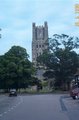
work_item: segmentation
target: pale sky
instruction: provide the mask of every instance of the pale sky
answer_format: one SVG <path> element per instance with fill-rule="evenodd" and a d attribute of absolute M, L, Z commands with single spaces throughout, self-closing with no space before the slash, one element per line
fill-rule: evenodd
<path fill-rule="evenodd" d="M 32 23 L 35 22 L 37 26 L 38 25 L 43 25 L 45 20 L 46 21 L 48 22 L 49 37 L 52 37 L 54 33 L 55 34 L 65 34 L 73 36 L 79 36 L 79 27 L 76 27 L 75 24 L 76 19 L 75 18 L 75 10 L 74 8 L 77 3 L 79 4 L 79 0 L 0 0 L 0 27 L 2 30 L 0 33 L 2 34 L 2 38 L 0 40 L 0 55 L 2 55 L 8 51 L 13 45 L 18 45 L 22 47 L 26 48 L 27 52 L 29 55 L 31 61 L 31 52 L 32 34 Z"/>

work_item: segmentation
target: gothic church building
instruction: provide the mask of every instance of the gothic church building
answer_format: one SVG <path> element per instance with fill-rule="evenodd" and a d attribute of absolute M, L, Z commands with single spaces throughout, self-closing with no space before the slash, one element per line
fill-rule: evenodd
<path fill-rule="evenodd" d="M 48 28 L 47 21 L 46 23 L 45 21 L 43 26 L 36 26 L 36 25 L 34 22 L 32 25 L 32 61 L 36 67 L 37 64 L 37 57 L 42 54 L 45 49 L 48 49 L 48 45 L 46 44 L 48 40 Z"/>

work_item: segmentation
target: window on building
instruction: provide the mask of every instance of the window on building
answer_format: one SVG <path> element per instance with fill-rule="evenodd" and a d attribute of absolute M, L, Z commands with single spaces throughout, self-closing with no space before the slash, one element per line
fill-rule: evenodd
<path fill-rule="evenodd" d="M 41 45 L 38 46 L 41 48 Z"/>
<path fill-rule="evenodd" d="M 37 52 L 37 56 L 38 58 L 38 54 Z"/>
<path fill-rule="evenodd" d="M 41 46 L 44 48 L 44 45 Z"/>
<path fill-rule="evenodd" d="M 38 48 L 38 45 L 36 45 L 36 48 Z"/>

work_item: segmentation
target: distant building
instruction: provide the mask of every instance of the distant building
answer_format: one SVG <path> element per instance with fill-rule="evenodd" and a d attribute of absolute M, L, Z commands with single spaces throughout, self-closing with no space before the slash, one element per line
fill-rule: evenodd
<path fill-rule="evenodd" d="M 42 54 L 45 49 L 48 49 L 48 45 L 46 44 L 48 41 L 48 27 L 47 22 L 44 22 L 44 26 L 36 26 L 36 25 L 34 22 L 32 25 L 32 61 L 34 64 L 36 68 L 37 66 L 37 57 Z"/>

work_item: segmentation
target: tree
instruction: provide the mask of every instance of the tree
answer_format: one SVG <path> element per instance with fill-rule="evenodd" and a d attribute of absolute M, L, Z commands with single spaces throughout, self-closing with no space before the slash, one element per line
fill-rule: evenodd
<path fill-rule="evenodd" d="M 55 34 L 54 36 L 53 34 L 53 38 L 50 38 L 49 41 L 49 51 L 45 53 L 45 52 L 38 58 L 40 63 L 42 62 L 47 68 L 48 70 L 52 70 L 53 71 L 52 75 L 53 73 L 52 78 L 54 75 L 55 79 L 55 86 L 62 88 L 62 87 L 65 88 L 67 86 L 68 87 L 71 80 L 76 71 L 79 66 L 78 55 L 74 50 L 75 48 L 78 49 L 79 47 L 79 41 L 78 37 L 74 38 L 76 37 L 71 37 L 67 35 L 62 34 L 62 35 Z M 46 59 L 45 60 L 45 55 L 48 58 Z"/>
<path fill-rule="evenodd" d="M 25 88 L 30 84 L 30 80 L 34 71 L 34 69 L 32 63 L 29 61 L 27 52 L 25 51 L 27 50 L 19 46 L 14 46 L 6 53 L 4 54 L 6 55 L 1 56 L 0 59 L 0 67 L 1 65 L 0 70 L 0 77 L 3 82 L 3 88 L 7 89 L 11 88 L 15 88 L 17 89 L 21 88 Z"/>

